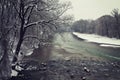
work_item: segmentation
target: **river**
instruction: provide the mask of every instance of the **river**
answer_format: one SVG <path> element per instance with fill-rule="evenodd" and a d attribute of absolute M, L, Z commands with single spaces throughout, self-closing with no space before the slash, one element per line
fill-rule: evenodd
<path fill-rule="evenodd" d="M 68 59 L 71 58 L 75 57 L 74 58 L 86 59 L 90 59 L 105 60 L 120 60 L 120 48 L 114 48 L 106 47 L 102 47 L 95 43 L 86 42 L 82 40 L 81 40 L 74 36 L 69 32 L 64 32 L 66 33 L 56 34 L 56 36 L 54 40 L 54 46 L 55 44 L 53 51 L 53 56 L 56 57 Z"/>

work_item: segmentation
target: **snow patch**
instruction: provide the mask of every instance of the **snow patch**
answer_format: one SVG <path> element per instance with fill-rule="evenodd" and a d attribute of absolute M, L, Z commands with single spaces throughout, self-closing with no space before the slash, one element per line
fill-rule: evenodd
<path fill-rule="evenodd" d="M 110 47 L 119 48 L 120 46 L 114 45 L 112 45 L 102 44 L 99 46 L 106 47 Z"/>
<path fill-rule="evenodd" d="M 76 37 L 81 38 L 88 42 L 93 42 L 101 44 L 100 45 L 100 46 L 107 47 L 120 47 L 120 39 L 110 38 L 106 37 L 93 34 L 86 34 L 75 32 L 73 32 L 73 35 L 78 36 Z"/>
<path fill-rule="evenodd" d="M 18 75 L 18 72 L 17 71 L 22 71 L 22 70 L 25 70 L 21 67 L 17 65 L 15 67 L 16 70 L 12 70 L 11 76 L 17 76 Z M 16 71 L 16 70 L 18 70 Z"/>
<path fill-rule="evenodd" d="M 17 65 L 15 68 L 15 69 L 20 71 L 25 70 L 23 68 Z"/>
<path fill-rule="evenodd" d="M 17 76 L 18 74 L 18 72 L 14 70 L 12 70 L 11 76 Z"/>

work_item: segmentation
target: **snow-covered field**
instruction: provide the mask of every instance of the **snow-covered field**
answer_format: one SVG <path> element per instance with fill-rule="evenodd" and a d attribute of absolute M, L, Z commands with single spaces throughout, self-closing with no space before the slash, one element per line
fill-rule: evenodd
<path fill-rule="evenodd" d="M 106 47 L 112 47 L 116 48 L 120 47 L 120 39 L 110 38 L 106 37 L 93 34 L 86 34 L 75 32 L 73 32 L 73 35 L 77 36 L 79 38 L 83 39 L 88 42 L 100 43 L 99 44 L 101 45 L 99 46 Z"/>

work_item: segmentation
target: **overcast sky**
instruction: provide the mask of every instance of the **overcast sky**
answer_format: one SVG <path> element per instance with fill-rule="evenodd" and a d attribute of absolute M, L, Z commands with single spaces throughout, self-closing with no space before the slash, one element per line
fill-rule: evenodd
<path fill-rule="evenodd" d="M 107 14 L 111 14 L 111 12 L 114 8 L 118 8 L 120 12 L 120 0 L 66 0 L 67 1 L 71 1 L 73 8 L 67 12 L 69 12 L 69 13 L 74 15 L 75 19 L 75 20 L 82 19 L 96 19 L 102 16 L 103 15 Z M 65 1 L 65 0 L 61 0 L 64 1 Z"/>

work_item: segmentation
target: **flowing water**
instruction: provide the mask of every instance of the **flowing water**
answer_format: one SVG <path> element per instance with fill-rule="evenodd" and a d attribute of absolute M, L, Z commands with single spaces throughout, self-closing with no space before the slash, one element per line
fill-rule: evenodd
<path fill-rule="evenodd" d="M 107 60 L 120 60 L 120 48 L 114 48 L 104 47 L 100 47 L 98 44 L 94 43 L 86 42 L 80 39 L 79 39 L 70 33 L 69 32 L 65 32 L 67 33 L 56 34 L 55 41 L 54 39 L 55 50 L 53 50 L 53 53 L 57 55 L 59 55 L 59 54 L 64 57 L 66 53 L 67 56 L 65 56 L 66 57 L 67 57 L 69 55 L 73 55 L 75 56 L 76 54 L 76 57 L 80 56 L 80 58 L 84 58 L 83 57 L 87 59 L 87 58 L 91 58 L 95 59 L 93 58 L 102 59 L 100 58 Z"/>

